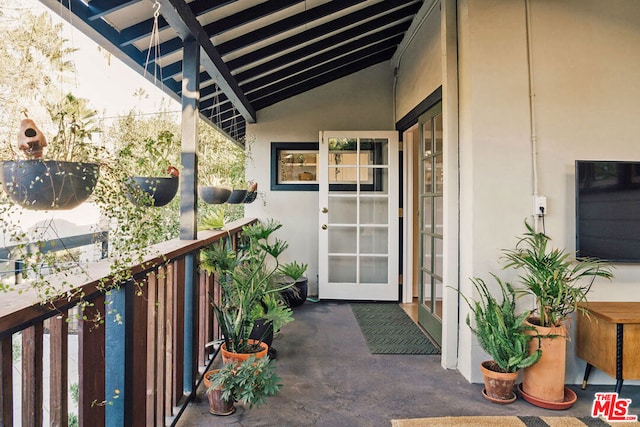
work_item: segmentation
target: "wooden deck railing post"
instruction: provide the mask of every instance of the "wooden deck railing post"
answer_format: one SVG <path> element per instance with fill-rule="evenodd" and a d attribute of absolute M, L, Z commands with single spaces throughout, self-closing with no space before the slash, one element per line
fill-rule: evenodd
<path fill-rule="evenodd" d="M 105 295 L 100 295 L 92 301 L 94 305 L 85 307 L 83 314 L 86 318 L 80 322 L 78 334 L 79 396 L 79 420 L 82 425 L 94 427 L 105 426 L 105 329 L 104 324 L 96 320 L 104 319 L 105 307 Z"/>
<path fill-rule="evenodd" d="M 67 313 L 65 312 L 53 317 L 49 320 L 50 342 L 50 425 L 53 427 L 67 427 L 68 422 L 68 330 Z"/>
<path fill-rule="evenodd" d="M 41 321 L 22 331 L 22 425 L 26 427 L 41 427 L 43 420 L 43 406 L 42 408 L 43 392 L 42 376 L 43 368 L 43 325 Z"/>
<path fill-rule="evenodd" d="M 12 347 L 12 335 L 8 335 L 0 339 L 0 383 L 1 387 L 0 392 L 0 426 L 13 426 L 13 371 L 12 360 L 13 356 Z"/>
<path fill-rule="evenodd" d="M 106 405 L 105 409 L 106 425 L 111 426 L 126 426 L 126 407 L 131 390 L 128 390 L 126 381 L 127 341 L 129 337 L 127 332 L 128 316 L 126 308 L 127 288 L 124 286 L 113 290 L 106 296 L 107 310 L 105 317 L 105 389 Z"/>

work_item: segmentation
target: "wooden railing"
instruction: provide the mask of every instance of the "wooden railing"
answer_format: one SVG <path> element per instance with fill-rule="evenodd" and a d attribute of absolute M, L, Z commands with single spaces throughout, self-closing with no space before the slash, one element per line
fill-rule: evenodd
<path fill-rule="evenodd" d="M 62 299 L 41 304 L 35 292 L 24 287 L 21 294 L 0 294 L 0 426 L 11 426 L 20 418 L 22 426 L 41 426 L 46 416 L 51 426 L 67 426 L 69 422 L 69 377 L 72 370 L 78 372 L 78 425 L 95 427 L 104 426 L 163 426 L 173 424 L 191 397 L 212 355 L 206 343 L 221 338 L 209 300 L 220 296 L 213 277 L 198 270 L 199 250 L 214 242 L 228 238 L 236 248 L 243 226 L 255 221 L 245 219 L 228 224 L 224 231 L 199 232 L 197 240 L 174 240 L 155 245 L 144 263 L 133 267 L 135 282 L 121 284 L 107 292 L 101 291 L 100 280 L 110 275 L 107 262 L 92 264 L 88 270 L 91 278 L 74 277 L 74 287 L 84 292 L 84 307 L 77 331 L 70 331 L 68 320 L 70 313 L 81 301 Z M 77 336 L 77 356 L 70 350 L 70 344 Z M 78 364 L 69 361 L 77 357 Z M 13 394 L 21 388 L 21 395 Z M 14 373 L 20 372 L 20 381 Z"/>

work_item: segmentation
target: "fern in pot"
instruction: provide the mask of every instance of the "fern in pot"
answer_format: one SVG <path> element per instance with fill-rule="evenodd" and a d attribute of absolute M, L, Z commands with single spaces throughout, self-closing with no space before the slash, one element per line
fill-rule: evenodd
<path fill-rule="evenodd" d="M 482 362 L 481 367 L 484 378 L 485 388 L 482 393 L 488 400 L 498 403 L 509 403 L 515 400 L 514 386 L 520 369 L 533 365 L 539 360 L 541 354 L 539 350 L 529 354 L 529 342 L 533 337 L 525 332 L 531 328 L 524 323 L 531 312 L 516 313 L 516 294 L 512 286 L 493 275 L 500 289 L 501 296 L 500 300 L 492 294 L 483 280 L 479 278 L 471 279 L 479 296 L 477 300 L 462 295 L 469 307 L 472 313 L 467 316 L 466 323 L 477 338 L 482 349 L 491 356 L 492 360 Z"/>

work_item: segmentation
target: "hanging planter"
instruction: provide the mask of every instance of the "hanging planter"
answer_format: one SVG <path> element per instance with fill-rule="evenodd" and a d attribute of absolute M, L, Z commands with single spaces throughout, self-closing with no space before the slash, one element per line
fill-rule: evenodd
<path fill-rule="evenodd" d="M 205 203 L 210 204 L 221 204 L 227 202 L 233 190 L 229 187 L 223 186 L 200 186 L 198 192 L 200 197 Z"/>
<path fill-rule="evenodd" d="M 24 208 L 32 210 L 60 210 L 71 209 L 83 203 L 92 193 L 97 183 L 99 172 L 99 163 L 73 162 L 36 159 L 38 160 L 24 160 L 6 161 L 2 163 L 2 187 L 11 199 Z"/>
<path fill-rule="evenodd" d="M 247 194 L 247 190 L 238 189 L 234 189 L 231 193 L 227 201 L 227 203 L 232 204 L 238 204 L 243 203 L 244 200 Z"/>
<path fill-rule="evenodd" d="M 167 205 L 174 198 L 177 193 L 179 182 L 178 176 L 166 177 L 146 177 L 138 176 L 131 178 L 131 190 L 128 194 L 128 199 L 137 206 L 148 206 L 159 207 Z"/>

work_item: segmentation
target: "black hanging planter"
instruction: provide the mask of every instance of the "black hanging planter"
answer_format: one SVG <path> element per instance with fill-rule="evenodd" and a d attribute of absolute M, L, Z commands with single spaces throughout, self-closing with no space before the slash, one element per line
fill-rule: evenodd
<path fill-rule="evenodd" d="M 128 193 L 127 198 L 133 203 L 138 206 L 151 206 L 158 207 L 165 206 L 176 196 L 179 184 L 179 177 L 132 177 L 131 185 L 134 191 Z M 136 193 L 141 192 L 149 196 L 141 199 Z"/>
<path fill-rule="evenodd" d="M 99 164 L 84 162 L 72 162 L 36 159 L 38 160 L 28 160 L 6 161 L 2 163 L 2 187 L 9 197 L 19 205 L 30 210 L 60 210 L 71 209 L 83 203 L 92 193 L 97 183 L 99 172 Z"/>
<path fill-rule="evenodd" d="M 251 192 L 247 192 L 247 193 L 242 203 L 249 204 L 256 200 L 257 194 L 256 190 Z"/>
<path fill-rule="evenodd" d="M 231 193 L 230 197 L 228 198 L 227 203 L 232 204 L 238 204 L 243 203 L 244 200 L 247 194 L 247 190 L 244 190 L 234 189 Z"/>
<path fill-rule="evenodd" d="M 201 186 L 198 190 L 199 196 L 205 203 L 210 204 L 221 204 L 226 202 L 229 198 L 232 192 L 231 188 L 222 186 Z"/>

